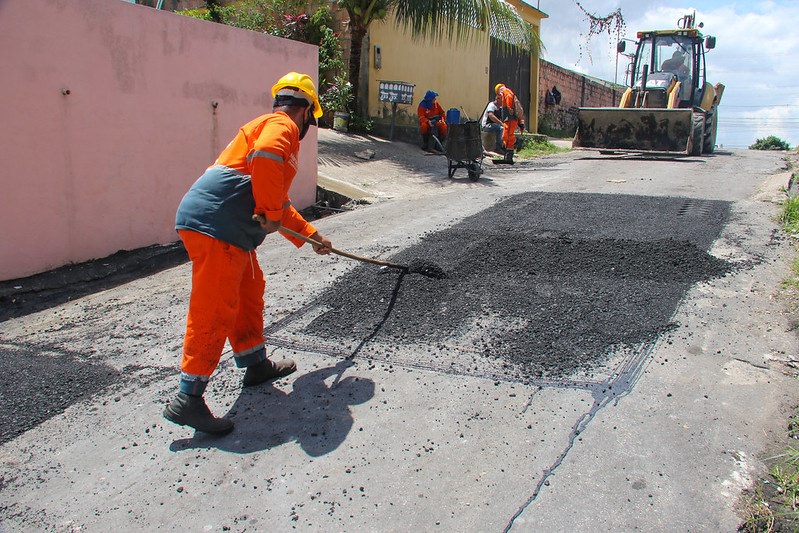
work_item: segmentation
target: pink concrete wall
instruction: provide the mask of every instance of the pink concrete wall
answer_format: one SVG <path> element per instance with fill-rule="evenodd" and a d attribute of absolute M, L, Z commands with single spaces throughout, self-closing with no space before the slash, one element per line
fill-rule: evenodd
<path fill-rule="evenodd" d="M 74 262 L 104 257 L 114 252 L 178 240 L 174 228 L 174 211 L 186 190 L 215 158 L 243 123 L 271 109 L 270 85 L 290 69 L 316 75 L 317 47 L 203 21 L 118 0 L 0 0 L 0 100 L 4 107 L 0 124 L 0 280 L 14 279 Z M 316 201 L 317 135 L 313 127 L 302 143 L 299 172 L 290 195 L 299 209 Z"/>

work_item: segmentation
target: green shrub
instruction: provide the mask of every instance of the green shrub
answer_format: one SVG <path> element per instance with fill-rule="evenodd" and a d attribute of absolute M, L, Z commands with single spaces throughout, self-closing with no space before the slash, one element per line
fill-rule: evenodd
<path fill-rule="evenodd" d="M 534 158 L 557 153 L 570 151 L 568 148 L 562 148 L 555 145 L 548 141 L 545 136 L 539 136 L 535 137 L 531 136 L 518 151 L 519 158 Z"/>
<path fill-rule="evenodd" d="M 352 85 L 347 79 L 346 75 L 342 73 L 336 76 L 332 84 L 329 85 L 319 97 L 320 103 L 324 111 L 333 111 L 348 112 L 350 104 L 353 100 Z"/>
<path fill-rule="evenodd" d="M 329 87 L 336 82 L 336 77 L 346 73 L 346 66 L 343 60 L 343 53 L 338 36 L 329 26 L 323 26 L 320 28 L 319 55 L 318 71 L 319 73 L 319 90 L 320 94 L 326 92 Z"/>
<path fill-rule="evenodd" d="M 215 6 L 214 9 L 202 8 L 183 10 L 176 12 L 182 15 L 197 19 L 226 24 L 235 17 L 235 12 L 233 8 L 221 6 Z"/>
<path fill-rule="evenodd" d="M 749 149 L 758 150 L 790 150 L 790 145 L 785 141 L 773 135 L 772 135 L 762 139 L 757 139 L 755 143 L 750 146 Z"/>
<path fill-rule="evenodd" d="M 233 26 L 312 44 L 318 45 L 319 54 L 318 63 L 318 90 L 321 105 L 325 111 L 348 111 L 353 98 L 352 87 L 349 83 L 339 37 L 332 28 L 333 18 L 330 6 L 322 4 L 313 14 L 306 13 L 309 3 L 299 0 L 242 0 L 226 7 L 218 6 L 216 1 L 206 1 L 206 8 L 179 11 L 180 14 L 206 20 L 212 20 Z"/>
<path fill-rule="evenodd" d="M 786 233 L 793 234 L 799 234 L 799 196 L 794 196 L 786 199 L 783 204 L 780 220 Z"/>
<path fill-rule="evenodd" d="M 354 114 L 351 113 L 348 126 L 348 131 L 351 132 L 369 134 L 372 130 L 374 125 L 373 121 L 369 118 Z"/>

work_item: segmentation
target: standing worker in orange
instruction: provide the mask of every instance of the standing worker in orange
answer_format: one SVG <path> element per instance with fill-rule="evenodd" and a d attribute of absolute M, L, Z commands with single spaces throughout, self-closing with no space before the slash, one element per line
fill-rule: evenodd
<path fill-rule="evenodd" d="M 205 403 L 203 395 L 209 380 L 218 365 L 226 340 L 230 342 L 237 367 L 246 369 L 243 379 L 243 386 L 251 386 L 295 372 L 296 364 L 289 359 L 273 362 L 266 357 L 263 319 L 265 279 L 254 251 L 268 235 L 283 226 L 315 240 L 321 245 L 313 247 L 317 254 L 331 253 L 332 243 L 302 217 L 290 203 L 288 192 L 296 173 L 300 141 L 322 113 L 314 83 L 308 75 L 290 71 L 272 87 L 273 111 L 246 123 L 214 163 L 192 186 L 180 203 L 176 217 L 176 228 L 192 263 L 192 285 L 183 350 L 179 393 L 164 410 L 163 416 L 174 423 L 212 434 L 224 434 L 234 429 L 232 420 L 214 417 Z M 286 236 L 298 248 L 304 241 Z"/>
<path fill-rule="evenodd" d="M 501 118 L 503 122 L 503 129 L 502 140 L 505 151 L 505 159 L 512 162 L 516 141 L 515 131 L 518 126 L 524 132 L 524 112 L 520 102 L 512 90 L 501 83 L 495 84 L 495 92 L 500 110 Z"/>
<path fill-rule="evenodd" d="M 429 151 L 432 130 L 435 128 L 435 132 L 440 142 L 443 143 L 447 134 L 447 126 L 445 120 L 444 110 L 437 100 L 438 93 L 428 90 L 419 105 L 417 111 L 420 124 L 420 131 L 423 143 L 423 150 Z M 433 148 L 439 149 L 438 145 Z"/>

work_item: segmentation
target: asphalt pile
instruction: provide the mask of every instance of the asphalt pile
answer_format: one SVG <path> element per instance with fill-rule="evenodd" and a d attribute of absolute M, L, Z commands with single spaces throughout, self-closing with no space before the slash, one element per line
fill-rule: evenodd
<path fill-rule="evenodd" d="M 672 316 L 687 290 L 695 283 L 722 276 L 734 269 L 731 264 L 707 253 L 730 213 L 728 203 L 685 199 L 606 195 L 530 193 L 513 197 L 446 230 L 430 234 L 392 259 L 433 258 L 446 274 L 443 280 L 358 266 L 320 296 L 311 306 L 326 309 L 304 328 L 307 334 L 333 340 L 347 351 L 375 354 L 390 362 L 394 351 L 417 352 L 427 365 L 449 368 L 471 369 L 478 375 L 483 368 L 499 369 L 505 379 L 526 381 L 544 378 L 563 378 L 598 369 L 613 353 L 655 341 L 660 334 L 673 327 Z M 365 344 L 375 348 L 363 351 Z"/>
<path fill-rule="evenodd" d="M 599 373 L 616 352 L 654 341 L 660 334 L 674 326 L 671 321 L 680 300 L 693 284 L 724 275 L 735 267 L 707 253 L 730 214 L 729 202 L 615 195 L 530 193 L 514 196 L 447 229 L 428 235 L 390 260 L 401 264 L 435 266 L 435 276 L 416 267 L 403 271 L 361 264 L 340 278 L 316 299 L 270 328 L 269 337 L 289 339 L 288 343 L 334 355 L 377 359 L 391 364 L 423 366 L 444 372 L 454 371 L 521 381 Z M 24 345 L 6 344 L 6 371 L 0 382 L 0 417 L 6 422 L 0 434 L 2 444 L 76 403 L 119 383 L 120 374 L 104 364 L 87 360 L 85 354 L 67 353 L 57 346 Z M 6 283 L 0 301 L 6 303 L 0 321 L 20 316 L 70 300 L 185 261 L 183 247 L 145 249 Z"/>
<path fill-rule="evenodd" d="M 86 400 L 93 394 L 120 380 L 120 373 L 107 365 L 79 360 L 78 354 L 66 354 L 57 346 L 4 346 L 4 370 L 0 375 L 0 416 L 3 422 L 0 426 L 0 444 L 7 442 L 63 411 L 76 402 Z"/>

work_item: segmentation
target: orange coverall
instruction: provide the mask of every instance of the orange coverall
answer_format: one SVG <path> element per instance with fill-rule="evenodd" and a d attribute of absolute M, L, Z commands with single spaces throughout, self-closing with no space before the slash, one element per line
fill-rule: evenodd
<path fill-rule="evenodd" d="M 430 122 L 430 118 L 437 117 L 440 119 L 437 123 L 437 130 L 436 134 L 439 139 L 445 139 L 447 132 L 447 126 L 445 122 L 445 117 L 444 110 L 437 101 L 434 101 L 431 108 L 425 108 L 420 105 L 417 111 L 420 123 L 420 132 L 423 136 L 429 134 L 431 129 Z"/>
<path fill-rule="evenodd" d="M 176 219 L 176 227 L 192 262 L 192 285 L 181 366 L 184 376 L 206 381 L 217 367 L 226 339 L 230 342 L 238 367 L 245 367 L 264 359 L 263 313 L 265 281 L 254 250 L 267 235 L 258 222 L 252 220 L 253 214 L 260 214 L 306 236 L 312 235 L 317 230 L 303 218 L 290 203 L 288 192 L 297 170 L 299 143 L 299 128 L 285 113 L 279 112 L 261 116 L 244 125 L 216 161 L 194 184 L 181 202 Z M 298 247 L 304 244 L 300 239 L 285 236 Z"/>
<path fill-rule="evenodd" d="M 506 150 L 513 150 L 515 146 L 516 140 L 515 131 L 518 126 L 519 118 L 516 113 L 515 102 L 516 98 L 514 93 L 508 87 L 502 87 L 499 92 L 499 105 L 503 122 L 503 133 L 502 137 L 503 145 Z"/>

